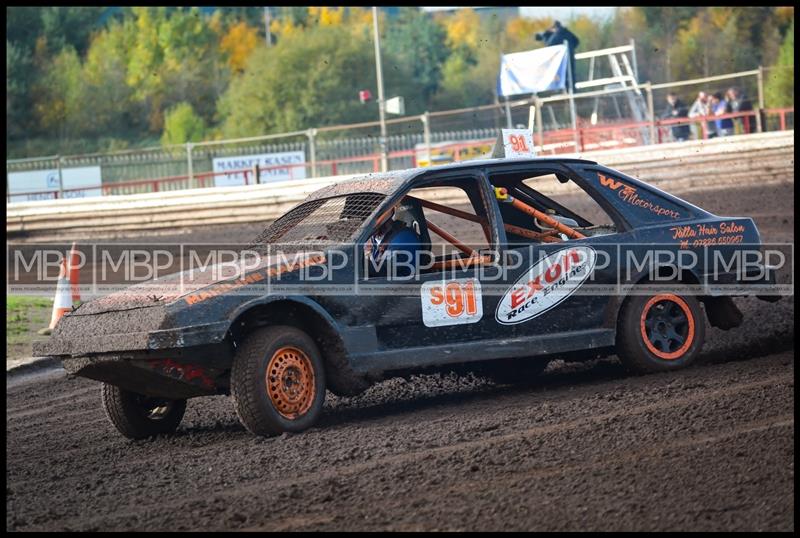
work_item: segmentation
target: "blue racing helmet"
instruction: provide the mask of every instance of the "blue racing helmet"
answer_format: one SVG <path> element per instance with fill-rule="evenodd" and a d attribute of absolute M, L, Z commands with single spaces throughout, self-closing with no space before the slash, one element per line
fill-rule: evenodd
<path fill-rule="evenodd" d="M 394 276 L 411 276 L 416 273 L 417 254 L 421 249 L 420 238 L 414 230 L 401 222 L 395 220 L 391 229 L 380 242 L 374 236 L 372 240 L 373 246 L 371 254 L 372 258 L 377 264 L 384 259 L 387 264 L 386 271 L 389 267 L 394 268 Z M 381 268 L 381 273 L 385 269 Z"/>

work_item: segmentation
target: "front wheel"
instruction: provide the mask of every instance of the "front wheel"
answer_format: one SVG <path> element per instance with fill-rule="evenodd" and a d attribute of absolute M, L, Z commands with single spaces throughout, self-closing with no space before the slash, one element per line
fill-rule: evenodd
<path fill-rule="evenodd" d="M 622 311 L 617 329 L 617 351 L 623 363 L 631 370 L 641 373 L 646 373 L 672 370 L 687 366 L 693 362 L 703 346 L 705 334 L 705 326 L 703 314 L 699 301 L 694 296 L 671 293 L 660 293 L 652 295 L 632 296 L 627 299 Z"/>
<path fill-rule="evenodd" d="M 101 390 L 101 398 L 104 410 L 112 423 L 121 434 L 131 439 L 140 439 L 162 434 L 172 433 L 176 430 L 184 415 L 186 407 L 186 399 L 180 399 L 176 400 L 146 396 L 126 390 L 114 385 L 103 383 Z"/>
<path fill-rule="evenodd" d="M 321 414 L 326 390 L 324 369 L 321 355 L 314 341 L 304 331 L 288 326 L 273 326 L 258 329 L 249 335 L 236 353 L 231 372 L 231 390 L 237 415 L 247 430 L 256 435 L 271 436 L 286 432 L 299 432 L 310 428 Z"/>

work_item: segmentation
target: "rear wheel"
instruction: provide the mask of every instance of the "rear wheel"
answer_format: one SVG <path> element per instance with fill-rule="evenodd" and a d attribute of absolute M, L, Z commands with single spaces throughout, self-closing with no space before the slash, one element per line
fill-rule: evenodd
<path fill-rule="evenodd" d="M 101 390 L 101 396 L 103 407 L 109 419 L 119 432 L 126 437 L 133 439 L 140 439 L 162 434 L 172 433 L 176 430 L 184 415 L 186 407 L 186 399 L 173 400 L 146 396 L 123 389 L 103 382 Z"/>
<path fill-rule="evenodd" d="M 315 423 L 321 413 L 325 395 L 325 378 L 323 364 L 319 350 L 313 340 L 301 330 L 288 326 L 275 326 L 258 329 L 249 335 L 237 352 L 231 372 L 231 390 L 237 415 L 242 423 L 251 433 L 264 436 L 276 435 L 285 432 L 299 432 L 307 429 Z"/>
<path fill-rule="evenodd" d="M 705 334 L 705 326 L 703 314 L 699 301 L 694 296 L 671 293 L 658 293 L 653 295 L 632 296 L 627 299 L 620 317 L 617 329 L 617 352 L 623 362 L 629 369 L 642 373 L 655 372 L 678 369 L 692 363 L 703 346 Z"/>

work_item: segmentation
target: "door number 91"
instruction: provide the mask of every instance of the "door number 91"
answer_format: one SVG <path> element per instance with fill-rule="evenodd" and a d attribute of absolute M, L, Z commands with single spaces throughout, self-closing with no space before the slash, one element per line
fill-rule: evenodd
<path fill-rule="evenodd" d="M 429 327 L 474 323 L 480 320 L 482 316 L 482 305 L 480 283 L 477 279 L 456 279 L 447 281 L 426 282 L 422 286 L 421 292 L 422 312 L 424 324 Z"/>

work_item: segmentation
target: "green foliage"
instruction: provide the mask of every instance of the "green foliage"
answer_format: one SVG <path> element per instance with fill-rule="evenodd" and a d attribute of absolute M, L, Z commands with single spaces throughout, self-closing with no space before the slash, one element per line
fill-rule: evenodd
<path fill-rule="evenodd" d="M 8 6 L 6 11 L 7 15 L 7 43 L 12 43 L 16 46 L 29 51 L 32 51 L 35 45 L 37 37 L 41 35 L 42 31 L 42 15 L 41 8 L 37 7 L 12 7 Z"/>
<path fill-rule="evenodd" d="M 202 118 L 198 116 L 190 104 L 185 102 L 182 102 L 167 111 L 165 118 L 165 126 L 161 141 L 164 146 L 170 145 L 183 144 L 187 142 L 197 142 L 202 141 L 205 133 L 205 124 Z"/>
<path fill-rule="evenodd" d="M 32 296 L 7 295 L 6 326 L 6 352 L 7 360 L 30 357 L 32 350 L 32 342 L 42 340 L 46 337 L 36 335 L 38 330 L 48 326 L 52 310 L 52 299 Z"/>
<path fill-rule="evenodd" d="M 91 121 L 91 117 L 87 112 L 90 107 L 90 96 L 86 89 L 86 85 L 82 76 L 80 60 L 74 48 L 68 46 L 61 50 L 47 67 L 35 90 L 37 103 L 34 110 L 42 126 L 60 139 L 79 135 L 87 122 Z"/>
<path fill-rule="evenodd" d="M 768 107 L 786 107 L 793 106 L 794 92 L 794 22 L 792 21 L 780 50 L 777 62 L 768 73 L 764 91 L 765 95 L 765 105 Z"/>
<path fill-rule="evenodd" d="M 148 131 L 159 132 L 163 127 L 163 110 L 177 103 L 187 101 L 208 119 L 213 117 L 214 103 L 219 93 L 217 83 L 225 75 L 220 73 L 224 60 L 219 49 L 217 35 L 197 9 L 168 11 L 165 7 L 137 7 L 132 10 L 134 19 L 126 21 L 121 30 L 134 35 L 129 50 L 126 83 L 132 88 L 134 101 L 140 105 L 148 120 Z"/>
<path fill-rule="evenodd" d="M 377 119 L 376 101 L 361 105 L 356 92 L 367 88 L 377 97 L 371 11 L 367 8 L 328 8 L 291 6 L 271 8 L 272 47 L 265 47 L 263 7 L 7 7 L 7 152 L 13 157 L 146 145 L 159 138 L 182 141 L 196 139 L 198 132 L 215 137 L 255 135 Z M 619 8 L 612 17 L 602 21 L 581 16 L 561 21 L 580 38 L 580 51 L 623 45 L 635 38 L 640 80 L 655 83 L 767 67 L 766 96 L 768 106 L 793 105 L 793 7 L 650 7 Z M 551 18 L 485 18 L 474 8 L 433 15 L 409 6 L 381 12 L 382 58 L 386 98 L 403 95 L 407 114 L 487 104 L 493 101 L 500 55 L 542 47 L 533 36 L 553 24 Z M 589 62 L 577 62 L 578 78 L 585 77 Z"/>
<path fill-rule="evenodd" d="M 306 7 L 298 6 L 285 6 L 280 8 L 280 17 L 291 21 L 294 26 L 304 26 L 307 24 L 308 16 L 308 10 Z"/>
<path fill-rule="evenodd" d="M 410 113 L 421 112 L 430 107 L 432 97 L 439 88 L 441 80 L 441 68 L 449 53 L 445 42 L 446 34 L 443 28 L 428 15 L 413 7 L 402 7 L 397 22 L 390 25 L 384 44 L 385 55 L 384 64 L 389 71 L 409 72 L 421 93 L 421 102 L 416 103 L 412 96 L 405 95 L 407 103 L 411 105 L 406 112 Z"/>
<path fill-rule="evenodd" d="M 7 73 L 7 136 L 15 136 L 22 133 L 29 123 L 30 95 L 29 91 L 32 80 L 31 71 L 31 56 L 21 45 L 17 45 L 7 40 L 7 61 L 6 65 Z"/>
<path fill-rule="evenodd" d="M 478 51 L 474 60 L 468 59 L 464 53 L 454 53 L 447 60 L 442 69 L 442 79 L 440 91 L 435 96 L 434 109 L 462 108 L 483 105 L 493 101 L 496 88 L 496 79 L 500 61 L 500 54 L 494 51 L 485 49 Z"/>
<path fill-rule="evenodd" d="M 357 99 L 358 90 L 375 87 L 374 53 L 371 41 L 363 34 L 354 35 L 344 28 L 337 26 L 318 26 L 284 37 L 271 48 L 262 48 L 253 53 L 243 73 L 232 80 L 228 90 L 219 103 L 219 114 L 224 119 L 222 133 L 226 137 L 251 136 L 268 132 L 283 132 L 333 124 L 372 120 L 377 116 L 374 103 L 363 105 Z M 402 90 L 413 91 L 405 80 L 409 79 L 400 62 L 387 55 L 384 58 L 386 90 L 410 98 Z"/>
<path fill-rule="evenodd" d="M 105 8 L 97 7 L 44 7 L 40 8 L 41 14 L 42 33 L 47 39 L 47 45 L 50 52 L 55 53 L 67 46 L 73 47 L 80 56 L 84 55 L 89 45 L 91 32 L 96 28 L 96 24 Z"/>

